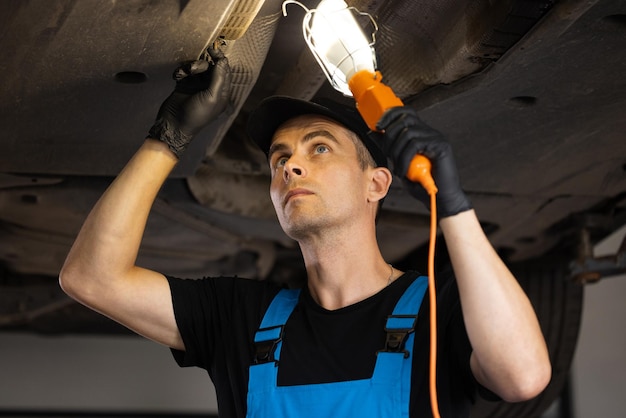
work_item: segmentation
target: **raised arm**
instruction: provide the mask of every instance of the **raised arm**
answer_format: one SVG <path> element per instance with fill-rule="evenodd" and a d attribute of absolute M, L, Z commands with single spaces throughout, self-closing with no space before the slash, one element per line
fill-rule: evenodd
<path fill-rule="evenodd" d="M 517 281 L 496 253 L 483 232 L 474 211 L 470 210 L 441 220 L 440 226 L 444 234 L 460 292 L 464 320 L 473 351 L 470 363 L 474 375 L 481 384 L 499 395 L 505 400 L 512 402 L 522 401 L 535 397 L 548 385 L 551 375 L 551 368 L 547 348 L 537 318 L 529 300 Z"/>
<path fill-rule="evenodd" d="M 174 319 L 167 281 L 161 274 L 134 266 L 150 208 L 160 188 L 177 161 L 166 145 L 158 141 L 148 140 L 142 146 L 94 207 L 82 227 L 70 251 L 60 274 L 60 284 L 64 291 L 76 300 L 122 324 L 138 333 L 161 343 L 178 348 L 183 348 Z"/>
<path fill-rule="evenodd" d="M 529 399 L 539 394 L 548 384 L 552 373 L 547 348 L 537 318 L 529 300 L 514 277 L 494 250 L 483 231 L 469 201 L 461 189 L 453 154 L 449 144 L 442 139 L 442 135 L 422 122 L 413 108 L 401 107 L 389 110 L 379 121 L 378 127 L 386 133 L 381 139 L 381 145 L 394 164 L 394 173 L 404 179 L 405 187 L 412 195 L 427 205 L 429 200 L 422 187 L 409 181 L 405 177 L 410 161 L 417 152 L 423 154 L 431 160 L 433 177 L 439 189 L 437 196 L 437 210 L 441 229 L 445 238 L 458 285 L 464 321 L 473 352 L 469 364 L 477 381 L 507 401 L 520 401 Z"/>
<path fill-rule="evenodd" d="M 185 64 L 175 72 L 176 88 L 163 104 L 147 139 L 93 208 L 81 229 L 67 257 L 59 277 L 61 287 L 71 297 L 142 335 L 173 348 L 184 349 L 174 316 L 168 283 L 162 274 L 139 267 L 135 264 L 150 209 L 161 187 L 194 135 L 204 126 L 217 117 L 226 108 L 230 83 L 230 71 L 226 58 L 218 51 L 210 49 L 214 64 L 203 61 L 196 61 Z"/>

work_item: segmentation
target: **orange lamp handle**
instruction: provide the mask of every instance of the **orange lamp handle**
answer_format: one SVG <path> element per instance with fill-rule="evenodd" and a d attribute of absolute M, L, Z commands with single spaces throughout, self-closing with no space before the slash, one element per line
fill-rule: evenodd
<path fill-rule="evenodd" d="M 367 125 L 371 130 L 376 131 L 376 124 L 385 111 L 392 107 L 403 106 L 403 102 L 395 94 L 390 87 L 382 83 L 382 75 L 378 70 L 374 74 L 367 70 L 361 70 L 353 75 L 348 82 L 350 90 L 353 94 L 357 104 L 357 108 Z M 430 173 L 431 165 L 430 161 L 422 155 L 416 154 L 412 160 L 407 173 L 407 178 L 414 182 L 419 182 L 426 190 L 430 194 L 436 193 L 437 189 Z"/>

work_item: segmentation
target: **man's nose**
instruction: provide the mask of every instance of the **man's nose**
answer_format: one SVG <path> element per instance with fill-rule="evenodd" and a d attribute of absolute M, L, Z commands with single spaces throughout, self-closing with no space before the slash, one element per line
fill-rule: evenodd
<path fill-rule="evenodd" d="M 289 180 L 293 176 L 299 177 L 303 176 L 305 172 L 302 164 L 292 155 L 287 161 L 284 168 L 283 173 L 285 181 Z"/>

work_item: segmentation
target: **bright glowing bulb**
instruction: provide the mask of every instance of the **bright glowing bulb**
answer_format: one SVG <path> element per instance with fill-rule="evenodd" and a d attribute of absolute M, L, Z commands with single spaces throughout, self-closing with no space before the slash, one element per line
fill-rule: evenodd
<path fill-rule="evenodd" d="M 372 33 L 372 41 L 368 40 L 354 15 L 356 13 L 369 18 L 374 28 L 374 34 L 377 29 L 376 23 L 368 13 L 361 13 L 352 7 L 348 7 L 344 0 L 322 0 L 316 9 L 309 10 L 302 3 L 292 0 L 285 0 L 283 4 L 283 12 L 286 16 L 286 5 L 292 3 L 299 5 L 307 11 L 303 23 L 303 31 L 306 42 L 333 87 L 347 96 L 353 96 L 347 82 L 355 73 L 364 70 L 374 74 L 376 66 L 375 55 L 373 47 L 374 43 Z"/>
<path fill-rule="evenodd" d="M 341 92 L 348 93 L 347 82 L 355 73 L 361 70 L 367 70 L 373 73 L 375 69 L 374 54 L 369 41 L 364 34 L 346 3 L 342 0 L 322 0 L 316 10 L 311 21 L 310 33 L 313 45 L 324 62 L 332 79 L 337 85 L 346 86 Z"/>

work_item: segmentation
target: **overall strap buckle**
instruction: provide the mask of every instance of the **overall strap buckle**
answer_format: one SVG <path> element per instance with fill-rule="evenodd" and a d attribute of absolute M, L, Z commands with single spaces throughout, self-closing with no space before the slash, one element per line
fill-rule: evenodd
<path fill-rule="evenodd" d="M 417 315 L 389 315 L 385 326 L 386 338 L 384 350 L 377 351 L 380 352 L 403 353 L 404 358 L 408 358 L 410 354 L 408 350 L 405 349 L 405 343 L 410 333 L 414 332 L 417 318 Z"/>
<path fill-rule="evenodd" d="M 277 363 L 278 361 L 275 357 L 276 350 L 278 346 L 282 341 L 283 329 L 283 325 L 274 326 L 266 328 L 262 328 L 258 330 L 255 336 L 254 347 L 255 351 L 254 358 L 254 364 L 262 364 L 272 362 Z"/>

